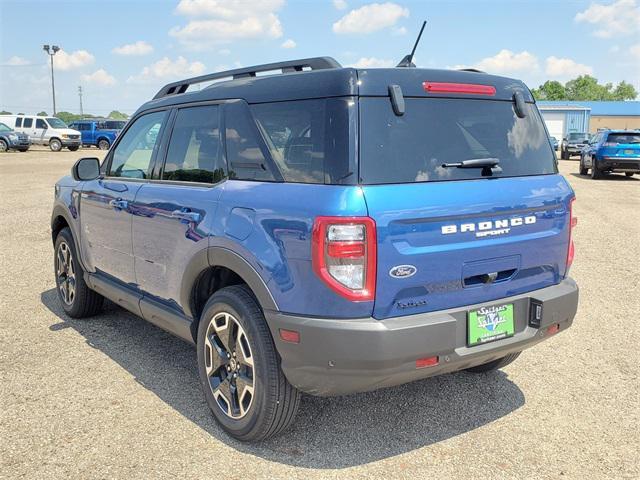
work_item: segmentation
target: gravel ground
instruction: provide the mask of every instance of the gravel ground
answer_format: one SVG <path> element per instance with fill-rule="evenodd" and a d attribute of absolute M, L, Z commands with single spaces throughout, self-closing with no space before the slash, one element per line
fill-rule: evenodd
<path fill-rule="evenodd" d="M 294 427 L 283 435 L 259 445 L 244 445 L 226 436 L 212 419 L 197 383 L 194 348 L 112 305 L 100 316 L 85 321 L 66 318 L 55 297 L 49 220 L 55 180 L 68 172 L 80 152 L 54 154 L 41 148 L 25 153 L 0 154 L 1 263 L 0 396 L 0 478 L 205 478 L 428 478 L 639 478 L 639 403 L 638 244 L 640 237 L 640 179 L 614 175 L 598 182 L 577 175 L 577 161 L 563 161 L 560 168 L 577 192 L 576 260 L 571 273 L 581 286 L 581 301 L 574 327 L 527 352 L 503 371 L 479 376 L 462 373 L 433 378 L 396 388 L 332 399 L 305 397 Z"/>

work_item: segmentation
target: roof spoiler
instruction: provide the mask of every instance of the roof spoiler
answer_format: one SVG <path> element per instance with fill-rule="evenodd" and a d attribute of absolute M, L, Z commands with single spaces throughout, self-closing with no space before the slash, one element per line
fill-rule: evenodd
<path fill-rule="evenodd" d="M 282 73 L 299 72 L 306 68 L 313 70 L 321 70 L 326 69 L 341 68 L 341 65 L 334 59 L 330 57 L 315 57 L 310 58 L 279 62 L 235 69 L 204 75 L 170 83 L 166 85 L 154 96 L 154 100 L 172 95 L 185 93 L 190 85 L 231 77 L 235 79 L 250 77 L 255 77 L 257 73 L 278 70 Z"/>

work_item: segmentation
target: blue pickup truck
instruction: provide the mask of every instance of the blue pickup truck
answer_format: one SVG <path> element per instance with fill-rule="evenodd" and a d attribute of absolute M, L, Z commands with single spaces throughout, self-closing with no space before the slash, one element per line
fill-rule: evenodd
<path fill-rule="evenodd" d="M 80 120 L 73 122 L 68 127 L 77 130 L 81 132 L 81 140 L 83 146 L 95 146 L 102 150 L 108 150 L 115 140 L 122 129 L 114 129 L 104 121 L 96 119 L 92 119 L 88 120 Z"/>

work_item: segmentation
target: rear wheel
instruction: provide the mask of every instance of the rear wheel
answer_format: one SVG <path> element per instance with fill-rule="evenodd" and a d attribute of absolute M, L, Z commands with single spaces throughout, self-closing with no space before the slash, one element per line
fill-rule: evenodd
<path fill-rule="evenodd" d="M 484 364 L 468 368 L 466 371 L 474 373 L 483 373 L 499 369 L 513 362 L 520 356 L 521 352 L 515 352 L 506 356 Z"/>
<path fill-rule="evenodd" d="M 23 153 L 29 150 L 27 149 L 29 148 L 20 148 L 19 151 Z"/>
<path fill-rule="evenodd" d="M 50 146 L 51 151 L 58 152 L 62 149 L 62 145 L 60 140 L 56 139 L 52 139 L 49 143 L 49 148 Z"/>
<path fill-rule="evenodd" d="M 593 179 L 601 179 L 603 176 L 603 172 L 598 169 L 597 166 L 596 159 L 592 157 L 591 177 Z"/>
<path fill-rule="evenodd" d="M 300 392 L 288 383 L 280 367 L 280 360 L 262 312 L 248 287 L 239 285 L 224 288 L 215 293 L 205 305 L 198 328 L 197 343 L 198 372 L 207 402 L 215 418 L 228 433 L 239 440 L 248 441 L 262 440 L 277 434 L 286 428 L 292 423 L 300 401 Z"/>
<path fill-rule="evenodd" d="M 63 228 L 56 238 L 54 263 L 55 277 L 58 296 L 64 310 L 70 317 L 77 318 L 89 317 L 99 312 L 103 303 L 103 297 L 96 292 L 90 289 L 84 280 L 84 272 L 78 260 L 72 235 L 69 228 Z"/>
<path fill-rule="evenodd" d="M 69 149 L 69 150 L 73 152 L 77 151 L 79 148 L 79 146 L 71 146 L 67 148 Z"/>
<path fill-rule="evenodd" d="M 101 150 L 108 150 L 110 146 L 110 145 L 109 141 L 105 139 L 101 139 L 98 143 L 98 148 Z"/>
<path fill-rule="evenodd" d="M 561 159 L 565 160 L 569 160 L 570 157 L 569 156 L 568 152 L 565 150 L 561 150 Z"/>

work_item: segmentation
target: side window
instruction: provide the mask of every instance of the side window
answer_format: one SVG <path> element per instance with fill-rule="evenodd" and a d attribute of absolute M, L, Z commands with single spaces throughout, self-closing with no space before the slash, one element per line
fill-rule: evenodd
<path fill-rule="evenodd" d="M 162 176 L 163 180 L 185 181 L 209 183 L 217 183 L 226 177 L 219 128 L 219 106 L 213 105 L 179 109 L 177 114 L 170 141 Z"/>
<path fill-rule="evenodd" d="M 23 119 L 19 117 L 20 118 L 16 118 L 15 127 L 22 127 L 22 121 Z"/>
<path fill-rule="evenodd" d="M 123 137 L 114 149 L 108 176 L 115 177 L 140 178 L 147 178 L 150 162 L 159 144 L 159 133 L 166 116 L 166 111 L 148 113 L 138 118 L 126 132 Z"/>
<path fill-rule="evenodd" d="M 23 128 L 31 128 L 33 124 L 33 119 L 31 118 L 24 118 Z"/>
<path fill-rule="evenodd" d="M 229 166 L 229 178 L 243 180 L 274 181 L 275 179 L 264 156 L 260 147 L 259 133 L 245 103 L 241 102 L 234 102 L 225 105 L 225 131 L 226 149 Z"/>
<path fill-rule="evenodd" d="M 47 129 L 48 127 L 44 120 L 39 118 L 37 119 L 36 120 L 36 128 L 39 129 Z"/>

